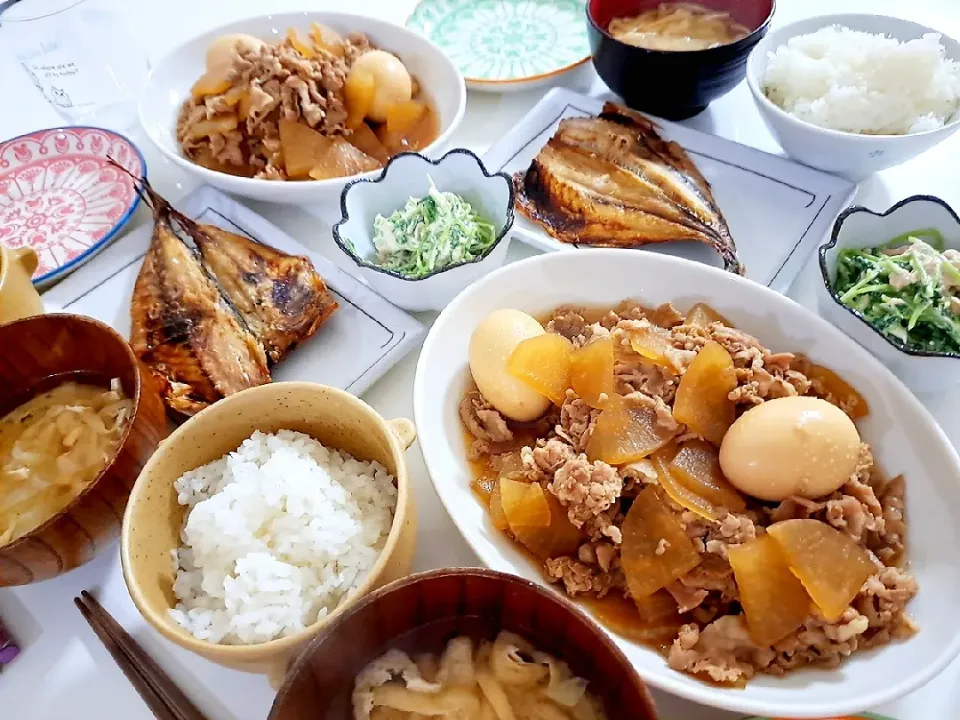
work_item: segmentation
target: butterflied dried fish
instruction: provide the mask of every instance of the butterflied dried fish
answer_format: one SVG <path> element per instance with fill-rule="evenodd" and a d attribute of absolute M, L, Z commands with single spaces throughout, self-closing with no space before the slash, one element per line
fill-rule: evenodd
<path fill-rule="evenodd" d="M 308 259 L 289 255 L 252 240 L 208 225 L 201 226 L 175 210 L 143 180 L 142 193 L 154 211 L 154 233 L 135 285 L 131 306 L 132 332 L 130 345 L 160 382 L 166 405 L 177 414 L 192 415 L 225 396 L 272 380 L 268 364 L 280 361 L 299 343 L 310 337 L 339 305 Z"/>
<path fill-rule="evenodd" d="M 153 237 L 136 282 L 131 303 L 131 347 L 159 381 L 165 402 L 171 410 L 190 416 L 224 396 L 271 381 L 266 356 L 260 343 L 233 310 L 202 266 L 195 252 L 178 237 L 173 227 L 172 208 L 155 194 L 150 194 L 154 217 Z"/>
<path fill-rule="evenodd" d="M 515 175 L 518 209 L 560 241 L 606 247 L 630 247 L 677 240 L 693 240 L 710 244 L 719 253 L 727 270 L 743 274 L 744 269 L 737 256 L 735 244 L 706 180 L 680 145 L 662 139 L 651 122 L 639 114 L 608 102 L 598 118 L 566 118 L 526 171 Z"/>

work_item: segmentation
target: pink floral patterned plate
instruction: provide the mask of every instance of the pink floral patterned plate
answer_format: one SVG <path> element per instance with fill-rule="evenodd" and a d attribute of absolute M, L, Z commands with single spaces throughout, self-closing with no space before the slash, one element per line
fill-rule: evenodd
<path fill-rule="evenodd" d="M 139 202 L 131 177 L 109 163 L 108 156 L 137 177 L 146 176 L 146 164 L 138 148 L 128 138 L 108 130 L 90 127 L 64 127 L 37 131 L 0 143 L 0 243 L 13 248 L 29 245 L 39 254 L 39 266 L 33 277 L 34 285 L 46 285 L 62 277 L 90 259 L 106 246 L 132 216 Z"/>

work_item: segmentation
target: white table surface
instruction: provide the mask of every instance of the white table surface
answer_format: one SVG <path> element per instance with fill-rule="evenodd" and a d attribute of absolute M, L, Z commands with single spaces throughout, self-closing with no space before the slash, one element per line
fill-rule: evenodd
<path fill-rule="evenodd" d="M 63 577 L 30 586 L 0 590 L 0 615 L 16 633 L 24 652 L 0 678 L 0 720 L 101 720 L 105 719 L 150 720 L 150 713 L 71 603 L 83 588 L 94 590 L 108 610 L 123 624 L 212 720 L 261 720 L 267 716 L 274 694 L 264 678 L 221 668 L 172 645 L 148 627 L 138 614 L 123 584 L 117 548 L 111 549 L 86 566 Z M 154 60 L 191 35 L 232 20 L 265 12 L 344 7 L 330 0 L 128 0 L 149 56 Z M 905 196 L 921 193 L 937 195 L 960 208 L 960 184 L 956 179 L 960 158 L 960 134 L 921 157 L 862 182 L 855 202 L 880 210 Z M 442 507 L 432 487 L 417 445 L 407 453 L 421 522 L 415 569 L 479 564 Z M 960 3 L 955 0 L 779 0 L 775 26 L 815 14 L 857 11 L 900 15 L 960 38 Z M 517 121 L 543 94 L 545 89 L 510 95 L 470 94 L 467 115 L 454 143 L 482 153 Z M 61 122 L 30 83 L 23 78 L 0 42 L 0 87 L 6 100 L 0 115 L 0 139 Z M 688 124 L 694 127 L 772 152 L 781 152 L 763 125 L 743 83 Z M 903 720 L 960 718 L 960 659 L 937 678 L 905 698 L 873 710 Z M 412 353 L 363 396 L 385 417 L 412 416 L 412 389 L 417 352 Z M 253 203 L 253 208 L 310 247 L 335 257 L 328 225 L 302 209 Z M 159 155 L 135 129 L 130 133 L 146 154 L 151 180 L 160 192 L 174 201 L 193 187 L 191 180 Z M 663 720 L 728 720 L 737 717 L 655 692 Z M 960 445 L 960 389 L 923 399 L 954 443 Z M 353 0 L 351 10 L 402 23 L 417 0 Z M 814 309 L 815 263 L 810 262 L 789 295 Z M 576 88 L 600 94 L 606 90 L 589 66 L 562 81 Z M 511 244 L 511 261 L 536 252 L 518 243 Z M 435 316 L 424 313 L 419 317 L 429 324 Z M 149 221 L 142 209 L 136 222 Z"/>

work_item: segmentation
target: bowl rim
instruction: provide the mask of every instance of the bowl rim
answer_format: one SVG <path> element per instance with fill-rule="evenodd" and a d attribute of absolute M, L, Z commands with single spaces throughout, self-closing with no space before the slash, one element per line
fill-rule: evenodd
<path fill-rule="evenodd" d="M 309 381 L 284 381 L 251 387 L 217 401 L 190 418 L 173 431 L 156 450 L 143 468 L 131 490 L 120 532 L 120 555 L 123 578 L 132 600 L 140 613 L 154 629 L 173 643 L 204 657 L 247 663 L 264 662 L 296 648 L 314 636 L 332 620 L 348 610 L 368 594 L 384 571 L 398 545 L 405 525 L 410 518 L 407 507 L 413 501 L 405 448 L 388 420 L 363 400 L 339 388 Z M 196 431 L 195 419 L 205 414 L 210 417 L 214 408 L 220 408 L 219 413 L 227 412 L 232 400 L 244 394 L 268 394 L 278 389 L 295 391 L 300 395 L 311 393 L 333 394 L 356 408 L 382 430 L 398 463 L 395 477 L 398 493 L 389 533 L 376 561 L 361 584 L 350 592 L 324 617 L 311 623 L 297 633 L 257 644 L 232 645 L 212 642 L 197 638 L 173 620 L 169 624 L 158 619 L 159 614 L 145 600 L 130 545 L 132 508 L 142 501 L 159 459 L 170 453 L 175 444 Z"/>
<path fill-rule="evenodd" d="M 779 119 L 794 123 L 795 127 L 807 128 L 834 138 L 845 138 L 857 142 L 868 143 L 879 141 L 921 137 L 952 131 L 960 124 L 960 107 L 955 112 L 952 119 L 941 127 L 906 134 L 865 134 L 826 128 L 795 116 L 777 105 L 762 91 L 759 68 L 760 56 L 763 52 L 769 53 L 785 45 L 790 40 L 803 34 L 809 34 L 831 26 L 841 25 L 858 32 L 867 32 L 844 24 L 843 19 L 878 18 L 903 26 L 910 26 L 914 29 L 922 30 L 924 34 L 936 34 L 955 43 L 960 44 L 954 37 L 944 32 L 916 22 L 895 16 L 872 13 L 852 12 L 822 15 L 800 19 L 777 28 L 759 42 L 748 58 L 746 74 L 747 85 L 761 110 L 772 114 Z M 797 33 L 797 26 L 811 23 L 816 20 L 820 22 L 819 27 Z M 762 48 L 760 42 L 771 44 L 778 36 L 782 38 L 776 48 Z M 960 63 L 960 54 L 955 58 L 947 57 Z"/>
<path fill-rule="evenodd" d="M 304 181 L 279 181 L 233 175 L 204 167 L 186 158 L 176 149 L 167 147 L 151 130 L 152 124 L 147 118 L 146 104 L 155 89 L 154 80 L 159 70 L 169 64 L 175 56 L 183 53 L 187 47 L 206 37 L 213 37 L 230 32 L 243 32 L 243 27 L 249 22 L 275 18 L 278 23 L 291 22 L 296 18 L 306 22 L 341 21 L 347 25 L 354 20 L 364 23 L 372 22 L 429 47 L 441 62 L 446 64 L 457 79 L 457 108 L 447 127 L 420 152 L 429 152 L 436 147 L 443 147 L 457 130 L 465 114 L 467 98 L 464 76 L 442 50 L 425 37 L 405 27 L 368 15 L 322 10 L 304 10 L 249 15 L 194 34 L 165 54 L 151 67 L 137 105 L 139 127 L 164 156 L 189 172 L 194 170 L 206 183 L 227 182 L 234 188 L 233 192 L 253 191 L 258 188 L 280 185 L 287 188 L 310 188 L 317 192 L 340 186 L 346 181 L 371 177 L 377 170 L 343 177 Z M 307 190 L 292 190 L 308 195 Z"/>
<path fill-rule="evenodd" d="M 572 71 L 582 66 L 591 60 L 592 55 L 588 54 L 582 58 L 561 68 L 523 78 L 504 80 L 492 80 L 468 77 L 464 76 L 465 81 L 478 89 L 482 88 L 493 90 L 497 88 L 517 88 L 542 82 Z"/>
<path fill-rule="evenodd" d="M 333 238 L 338 247 L 361 267 L 404 281 L 415 283 L 430 279 L 450 270 L 482 262 L 491 254 L 511 230 L 515 220 L 515 190 L 511 176 L 503 172 L 489 173 L 479 156 L 467 148 L 454 148 L 435 161 L 418 152 L 404 152 L 392 157 L 382 169 L 378 177 L 363 177 L 350 181 L 342 190 L 340 199 L 341 219 L 331 227 Z M 433 271 L 421 277 L 415 278 L 404 275 L 398 271 L 382 267 L 360 257 L 352 247 L 350 241 L 341 237 L 340 228 L 351 220 L 347 208 L 347 195 L 354 188 L 360 189 L 366 185 L 375 185 L 385 180 L 393 163 L 401 158 L 410 157 L 416 158 L 438 168 L 447 158 L 455 155 L 466 155 L 474 160 L 485 179 L 501 178 L 506 181 L 508 190 L 508 206 L 503 227 L 498 233 L 494 241 L 483 253 L 472 259 L 458 262 Z"/>
<path fill-rule="evenodd" d="M 939 197 L 928 195 L 914 195 L 901 200 L 882 212 L 877 212 L 861 205 L 850 206 L 842 211 L 834 222 L 829 240 L 818 248 L 818 262 L 822 281 L 828 295 L 834 303 L 860 321 L 875 334 L 896 350 L 910 356 L 956 359 L 960 359 L 960 351 L 954 352 L 916 349 L 909 347 L 903 342 L 887 336 L 871 324 L 861 312 L 842 303 L 836 293 L 830 281 L 830 268 L 827 253 L 837 245 L 843 224 L 847 218 L 855 214 L 863 213 L 881 219 L 891 215 L 904 206 L 914 202 L 932 202 L 942 207 L 948 212 L 955 222 L 960 228 L 960 218 L 950 205 Z"/>
<path fill-rule="evenodd" d="M 782 701 L 775 709 L 768 700 L 744 699 L 740 690 L 699 683 L 690 686 L 680 677 L 683 673 L 672 670 L 664 658 L 656 676 L 645 672 L 644 679 L 650 685 L 671 694 L 720 709 L 749 714 L 777 712 L 810 718 L 861 712 L 864 705 L 876 706 L 903 696 L 933 679 L 960 655 L 960 634 L 944 643 L 926 664 L 909 669 L 911 674 L 872 692 L 866 703 L 855 695 L 844 703 L 827 706 L 817 705 L 809 710 L 792 706 L 787 709 Z M 814 310 L 751 280 L 705 264 L 669 255 L 648 253 L 642 259 L 649 264 L 659 265 L 678 276 L 691 269 L 722 279 L 724 283 L 749 288 L 747 292 L 776 302 L 797 305 L 819 334 L 836 335 L 836 339 L 853 344 L 851 348 L 865 354 L 867 362 L 873 364 L 872 370 L 900 390 L 902 403 L 913 408 L 926 424 L 926 428 L 956 468 L 960 466 L 960 456 L 943 430 L 919 399 L 878 359 Z M 451 302 L 436 319 L 421 348 L 414 381 L 414 419 L 416 423 L 429 414 L 425 407 L 449 401 L 449 397 L 437 391 L 436 379 L 426 376 L 427 366 L 425 358 L 444 353 L 438 328 L 443 329 L 447 318 L 460 312 L 460 306 L 473 301 L 473 293 L 488 292 L 488 288 L 501 273 L 517 272 L 536 263 L 567 262 L 571 257 L 602 256 L 610 262 L 616 262 L 617 258 L 640 258 L 640 254 L 630 249 L 590 248 L 575 253 L 545 253 L 526 258 L 502 267 L 475 283 Z M 499 564 L 476 540 L 476 532 L 466 524 L 437 479 L 445 476 L 438 465 L 436 448 L 451 440 L 443 426 L 437 427 L 422 422 L 419 436 L 422 455 L 431 483 L 458 531 L 484 565 L 493 567 Z M 461 456 L 466 464 L 466 450 Z"/>
<path fill-rule="evenodd" d="M 585 0 L 585 11 L 589 25 L 604 37 L 620 47 L 638 51 L 647 56 L 659 58 L 684 58 L 689 59 L 698 55 L 707 60 L 712 59 L 710 54 L 720 54 L 733 52 L 735 55 L 744 50 L 749 50 L 761 41 L 768 31 L 777 7 L 777 0 L 771 0 L 770 11 L 762 22 L 743 37 L 732 42 L 713 47 L 685 50 L 662 50 L 647 48 L 626 43 L 611 35 L 606 27 L 602 27 L 594 17 L 591 11 L 592 0 Z"/>
<path fill-rule="evenodd" d="M 311 656 L 322 642 L 338 631 L 348 618 L 366 607 L 382 601 L 398 590 L 438 578 L 454 576 L 480 577 L 533 593 L 541 598 L 562 608 L 567 616 L 572 615 L 581 621 L 625 671 L 625 675 L 631 679 L 640 696 L 646 701 L 650 718 L 658 717 L 655 706 L 646 682 L 634 668 L 623 652 L 598 623 L 570 600 L 551 588 L 509 573 L 485 567 L 453 567 L 435 569 L 413 573 L 390 583 L 364 596 L 347 611 L 330 622 L 303 648 L 298 657 L 289 667 L 275 696 L 267 720 L 278 720 L 277 712 L 281 702 L 285 700 L 296 677 L 308 666 Z M 420 623 L 407 629 L 412 630 L 425 624 Z"/>
<path fill-rule="evenodd" d="M 131 203 L 122 216 L 118 218 L 112 228 L 96 242 L 75 258 L 39 277 L 31 278 L 31 282 L 36 286 L 56 280 L 90 259 L 98 252 L 106 247 L 126 226 L 139 206 L 141 199 L 140 194 L 135 192 Z M 48 132 L 87 131 L 96 131 L 116 137 L 130 147 L 140 162 L 142 179 L 148 178 L 148 168 L 146 160 L 140 148 L 125 134 L 107 128 L 89 125 L 58 125 L 44 128 L 40 128 L 0 141 L 0 150 L 20 140 Z M 128 178 L 131 183 L 135 188 L 135 181 Z"/>
<path fill-rule="evenodd" d="M 134 406 L 129 421 L 112 456 L 98 474 L 70 502 L 54 515 L 32 530 L 9 543 L 0 546 L 0 553 L 5 553 L 21 544 L 36 538 L 77 506 L 93 489 L 112 468 L 128 440 L 133 427 L 139 415 L 144 387 L 144 369 L 127 340 L 111 327 L 94 318 L 74 313 L 46 313 L 19 319 L 3 325 L 4 330 L 17 326 L 24 326 L 42 319 L 54 318 L 62 324 L 76 323 L 90 325 L 118 342 L 131 366 L 135 369 L 134 393 L 130 396 Z"/>

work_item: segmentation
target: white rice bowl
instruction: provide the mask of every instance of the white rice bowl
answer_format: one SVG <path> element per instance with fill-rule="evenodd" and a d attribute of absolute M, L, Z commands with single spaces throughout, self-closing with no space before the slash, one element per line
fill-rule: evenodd
<path fill-rule="evenodd" d="M 760 83 L 763 93 L 780 108 L 802 120 L 827 129 L 862 134 L 900 135 L 939 129 L 954 119 L 960 106 L 960 63 L 949 59 L 937 33 L 929 33 L 905 43 L 881 34 L 872 34 L 834 25 L 806 34 L 793 37 L 768 55 L 768 61 Z"/>
<path fill-rule="evenodd" d="M 393 476 L 379 463 L 358 460 L 346 453 L 327 448 L 305 434 L 283 430 L 273 435 L 256 432 L 234 452 L 185 474 L 175 482 L 179 503 L 189 508 L 181 535 L 182 546 L 173 553 L 177 572 L 173 590 L 179 602 L 170 612 L 173 619 L 200 640 L 225 644 L 250 644 L 261 643 L 300 632 L 335 609 L 369 574 L 386 543 L 397 502 L 397 491 Z"/>

